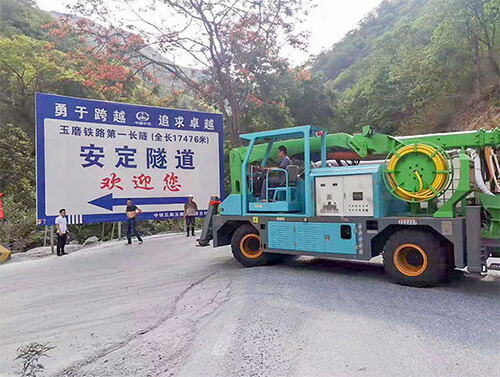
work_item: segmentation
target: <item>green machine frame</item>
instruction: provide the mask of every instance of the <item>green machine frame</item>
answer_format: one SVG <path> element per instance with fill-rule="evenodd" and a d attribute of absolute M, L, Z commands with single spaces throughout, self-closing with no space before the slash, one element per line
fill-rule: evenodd
<path fill-rule="evenodd" d="M 242 135 L 242 138 L 250 141 L 250 146 L 233 149 L 230 154 L 231 192 L 237 195 L 245 194 L 247 190 L 246 179 L 242 179 L 248 164 L 260 161 L 265 165 L 268 159 L 277 157 L 279 144 L 286 146 L 291 156 L 303 153 L 306 158 L 311 153 L 320 151 L 326 153 L 327 149 L 346 150 L 355 152 L 361 159 L 373 155 L 386 155 L 398 147 L 414 143 L 426 143 L 437 146 L 445 150 L 459 150 L 460 172 L 459 183 L 451 197 L 440 208 L 433 212 L 432 216 L 440 218 L 451 218 L 456 216 L 456 205 L 475 189 L 470 176 L 470 168 L 471 160 L 466 152 L 466 148 L 477 148 L 481 149 L 488 146 L 496 147 L 500 146 L 500 129 L 468 131 L 401 137 L 396 137 L 376 133 L 368 126 L 363 127 L 361 133 L 352 135 L 343 133 L 338 133 L 319 136 L 306 136 L 303 128 L 308 127 L 308 131 L 316 129 L 312 126 L 302 126 L 284 130 L 283 134 L 289 133 L 296 130 L 298 134 L 304 134 L 303 138 L 288 140 L 279 143 L 269 143 L 255 144 L 260 138 L 258 133 Z M 491 207 L 495 205 L 491 200 L 487 201 L 481 196 L 484 207 L 492 209 L 493 217 L 498 216 L 498 211 Z M 428 208 L 435 208 L 432 201 Z M 419 213 L 413 205 L 415 214 Z M 494 218 L 495 224 L 498 224 L 498 219 Z M 262 138 L 267 134 L 263 131 Z M 304 162 L 309 166 L 309 160 Z"/>

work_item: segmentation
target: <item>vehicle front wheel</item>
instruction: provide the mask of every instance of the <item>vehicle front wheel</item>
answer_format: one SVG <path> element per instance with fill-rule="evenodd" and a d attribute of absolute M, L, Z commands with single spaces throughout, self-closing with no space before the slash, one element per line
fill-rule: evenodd
<path fill-rule="evenodd" d="M 264 265 L 270 262 L 269 256 L 263 252 L 259 235 L 256 229 L 252 225 L 246 224 L 239 227 L 234 233 L 231 240 L 231 247 L 234 258 L 241 264 L 246 267 L 252 267 Z"/>

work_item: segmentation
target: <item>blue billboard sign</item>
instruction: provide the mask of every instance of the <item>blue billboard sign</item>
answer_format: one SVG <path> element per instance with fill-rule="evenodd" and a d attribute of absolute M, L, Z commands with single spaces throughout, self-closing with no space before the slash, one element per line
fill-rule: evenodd
<path fill-rule="evenodd" d="M 127 199 L 131 199 L 143 212 L 139 218 L 158 220 L 182 217 L 184 204 L 189 194 L 194 196 L 199 208 L 198 216 L 203 216 L 208 209 L 209 198 L 213 195 L 223 196 L 223 118 L 221 114 L 145 106 L 36 93 L 37 224 L 52 225 L 61 207 L 67 210 L 69 222 L 75 224 L 122 221 L 126 219 L 125 208 Z"/>

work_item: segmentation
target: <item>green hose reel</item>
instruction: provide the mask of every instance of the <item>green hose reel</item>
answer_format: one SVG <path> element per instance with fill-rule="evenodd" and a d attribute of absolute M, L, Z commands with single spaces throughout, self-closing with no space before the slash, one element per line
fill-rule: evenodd
<path fill-rule="evenodd" d="M 387 188 L 397 198 L 411 203 L 429 201 L 441 195 L 448 187 L 453 177 L 453 171 L 451 159 L 444 149 L 429 143 L 414 142 L 416 143 L 400 145 L 393 149 L 386 158 L 383 177 Z"/>

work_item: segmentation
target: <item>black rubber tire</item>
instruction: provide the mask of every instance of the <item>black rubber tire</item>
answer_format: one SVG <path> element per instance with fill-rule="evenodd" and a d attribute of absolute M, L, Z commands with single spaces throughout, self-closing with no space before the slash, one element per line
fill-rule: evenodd
<path fill-rule="evenodd" d="M 432 287 L 443 281 L 447 280 L 449 272 L 449 248 L 436 236 L 429 231 L 416 229 L 403 229 L 397 231 L 389 237 L 385 245 L 383 255 L 385 271 L 390 275 L 392 280 L 399 284 L 417 287 Z M 394 255 L 398 247 L 407 243 L 415 244 L 420 247 L 424 251 L 427 256 L 427 267 L 417 276 L 408 276 L 401 272 L 396 266 L 394 262 Z"/>
<path fill-rule="evenodd" d="M 242 252 L 240 248 L 240 243 L 243 238 L 244 237 L 249 234 L 259 234 L 255 228 L 249 224 L 245 224 L 240 226 L 234 233 L 231 240 L 231 247 L 234 258 L 241 264 L 245 267 L 253 267 L 265 265 L 269 263 L 272 259 L 266 253 L 262 253 L 259 257 L 255 258 L 249 258 L 245 256 Z"/>

